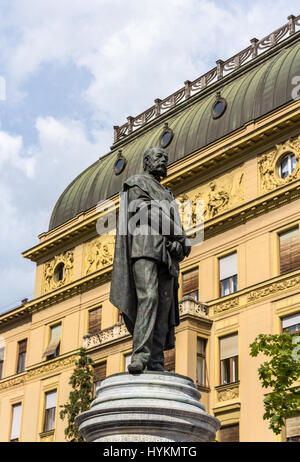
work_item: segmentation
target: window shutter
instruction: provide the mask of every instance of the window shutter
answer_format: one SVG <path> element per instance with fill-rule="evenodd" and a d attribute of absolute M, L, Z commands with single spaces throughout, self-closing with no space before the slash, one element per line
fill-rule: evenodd
<path fill-rule="evenodd" d="M 101 381 L 105 379 L 106 377 L 106 360 L 105 362 L 98 364 L 93 367 L 93 371 L 96 378 L 94 381 Z"/>
<path fill-rule="evenodd" d="M 219 259 L 220 279 L 221 281 L 225 279 L 229 278 L 237 274 L 237 252 L 235 252 L 231 254 L 226 256 Z"/>
<path fill-rule="evenodd" d="M 102 309 L 103 308 L 99 307 L 89 311 L 89 325 L 88 332 L 92 334 L 93 333 L 95 333 L 101 330 L 101 323 L 102 313 Z"/>
<path fill-rule="evenodd" d="M 49 409 L 57 407 L 56 406 L 56 397 L 57 393 L 55 389 L 54 391 L 53 391 L 46 393 L 46 400 L 45 409 Z"/>
<path fill-rule="evenodd" d="M 19 354 L 24 353 L 26 353 L 27 347 L 27 339 L 23 340 L 19 342 L 18 341 L 19 349 Z"/>
<path fill-rule="evenodd" d="M 220 359 L 222 360 L 233 357 L 238 356 L 238 336 L 239 335 L 235 334 L 230 336 L 220 338 Z"/>
<path fill-rule="evenodd" d="M 11 435 L 10 439 L 13 440 L 18 439 L 20 435 L 19 436 L 20 432 L 21 414 L 21 403 L 20 403 L 12 406 L 13 410 L 12 419 L 12 424 Z"/>
<path fill-rule="evenodd" d="M 286 437 L 289 438 L 295 437 L 300 435 L 300 412 L 297 412 L 295 416 L 290 418 L 287 418 L 286 421 Z"/>
<path fill-rule="evenodd" d="M 281 274 L 300 268 L 300 251 L 299 232 L 298 227 L 283 233 L 279 234 L 280 252 L 280 272 Z"/>
<path fill-rule="evenodd" d="M 54 339 L 50 340 L 49 344 L 43 356 L 49 356 L 55 353 L 60 343 L 60 337 L 55 337 Z"/>
<path fill-rule="evenodd" d="M 220 441 L 223 442 L 239 442 L 239 424 L 234 424 L 236 425 L 232 425 L 224 427 L 220 429 Z"/>
<path fill-rule="evenodd" d="M 126 356 L 125 354 L 125 371 L 127 371 L 128 366 L 131 362 L 131 354 L 127 354 Z"/>
<path fill-rule="evenodd" d="M 174 349 L 166 350 L 164 353 L 164 367 L 166 371 L 175 371 L 175 349 L 173 348 Z"/>
<path fill-rule="evenodd" d="M 282 319 L 282 328 L 284 329 L 295 325 L 300 324 L 300 312 L 297 313 L 290 316 L 288 316 Z"/>
<path fill-rule="evenodd" d="M 182 291 L 182 295 L 188 294 L 194 292 L 198 290 L 198 268 L 195 269 L 182 274 L 182 287 L 183 285 Z"/>

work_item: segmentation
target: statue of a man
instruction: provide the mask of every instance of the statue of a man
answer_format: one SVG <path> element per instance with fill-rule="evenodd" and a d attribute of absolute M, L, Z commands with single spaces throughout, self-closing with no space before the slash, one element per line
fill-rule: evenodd
<path fill-rule="evenodd" d="M 174 327 L 179 324 L 178 299 L 177 294 L 178 286 L 179 262 L 190 253 L 190 243 L 183 230 L 173 194 L 169 189 L 162 186 L 160 182 L 167 174 L 168 153 L 160 147 L 151 147 L 145 152 L 143 161 L 144 173 L 132 176 L 125 181 L 120 197 L 120 211 L 116 239 L 110 297 L 110 301 L 121 311 L 126 326 L 133 337 L 133 349 L 128 371 L 132 373 L 139 373 L 146 369 L 154 371 L 164 371 L 164 351 L 174 347 Z"/>

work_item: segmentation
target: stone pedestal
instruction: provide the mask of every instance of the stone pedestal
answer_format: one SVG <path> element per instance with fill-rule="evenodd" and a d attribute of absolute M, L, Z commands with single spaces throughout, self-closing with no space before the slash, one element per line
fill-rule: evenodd
<path fill-rule="evenodd" d="M 141 374 L 120 373 L 110 376 L 103 380 L 97 394 L 97 398 L 92 402 L 91 409 L 76 417 L 76 422 L 79 427 L 80 434 L 88 441 L 99 442 L 126 442 L 130 441 L 139 442 L 205 442 L 214 440 L 216 432 L 220 426 L 218 419 L 207 414 L 204 407 L 199 401 L 201 395 L 190 378 L 175 373 L 161 372 L 145 372 Z"/>

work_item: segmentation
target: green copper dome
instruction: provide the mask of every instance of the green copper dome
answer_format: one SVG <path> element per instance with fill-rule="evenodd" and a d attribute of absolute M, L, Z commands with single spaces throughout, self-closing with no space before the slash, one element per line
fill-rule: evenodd
<path fill-rule="evenodd" d="M 201 92 L 190 99 L 175 111 L 170 111 L 167 119 L 169 128 L 173 130 L 174 136 L 171 142 L 167 148 L 170 164 L 217 140 L 241 127 L 246 123 L 256 119 L 292 100 L 292 78 L 300 75 L 300 43 L 294 43 L 286 48 L 281 47 L 275 55 L 267 52 L 239 69 L 230 75 L 221 79 L 211 92 L 205 96 L 201 97 Z M 142 160 L 144 151 L 149 147 L 159 145 L 166 115 L 157 118 L 150 128 L 136 131 L 131 141 L 123 140 L 122 153 L 127 162 L 125 168 L 119 175 L 115 174 L 114 165 L 118 157 L 118 149 L 112 151 L 89 167 L 74 180 L 65 190 L 54 207 L 50 222 L 49 229 L 53 229 L 71 219 L 80 213 L 96 205 L 99 200 L 104 200 L 118 193 L 125 179 L 134 174 L 142 172 Z M 216 98 L 216 90 L 221 90 L 221 95 L 227 103 L 226 110 L 220 118 L 214 119 L 212 115 L 212 108 Z"/>

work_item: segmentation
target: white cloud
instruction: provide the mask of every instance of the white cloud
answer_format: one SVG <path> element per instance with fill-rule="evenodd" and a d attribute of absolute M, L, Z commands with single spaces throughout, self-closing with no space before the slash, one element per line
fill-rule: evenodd
<path fill-rule="evenodd" d="M 192 80 L 213 67 L 216 59 L 225 59 L 247 46 L 251 37 L 261 38 L 286 22 L 288 14 L 298 12 L 299 0 L 282 0 L 249 0 L 244 2 L 208 0 L 80 0 L 11 0 L 9 9 L 0 21 L 0 40 L 2 55 L 1 75 L 5 71 L 8 95 L 15 103 L 16 117 L 23 117 L 18 112 L 18 98 L 24 94 L 26 84 L 36 76 L 42 65 L 52 64 L 84 66 L 92 76 L 91 82 L 78 96 L 79 101 L 87 103 L 93 115 L 88 136 L 85 116 L 78 115 L 78 120 L 71 120 L 69 114 L 56 119 L 47 108 L 47 97 L 41 114 L 36 119 L 37 143 L 29 146 L 25 143 L 26 133 L 10 133 L 0 130 L 0 208 L 1 212 L 0 241 L 0 276 L 3 288 L 1 295 L 3 301 L 22 297 L 33 290 L 34 265 L 21 259 L 20 252 L 36 243 L 36 234 L 46 230 L 53 206 L 61 193 L 77 174 L 109 150 L 113 132 L 112 125 L 125 123 L 127 115 L 135 115 L 151 106 L 155 98 L 163 98 L 183 85 L 184 79 Z M 57 81 L 64 79 L 63 71 L 57 74 Z"/>

